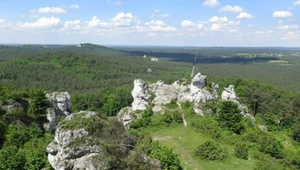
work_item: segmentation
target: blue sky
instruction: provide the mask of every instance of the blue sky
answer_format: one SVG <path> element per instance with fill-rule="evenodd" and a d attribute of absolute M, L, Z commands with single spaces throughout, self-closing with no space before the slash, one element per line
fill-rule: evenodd
<path fill-rule="evenodd" d="M 10 0 L 8 1 L 0 1 L 0 43 L 12 43 L 75 44 L 85 42 L 107 45 L 154 45 L 177 46 L 287 46 L 300 47 L 300 0 L 153 0 L 149 1 L 135 0 L 54 0 L 48 1 L 18 0 Z"/>

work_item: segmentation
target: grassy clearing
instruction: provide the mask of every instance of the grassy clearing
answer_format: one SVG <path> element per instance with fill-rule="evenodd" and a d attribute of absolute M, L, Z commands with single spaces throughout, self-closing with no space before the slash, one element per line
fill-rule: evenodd
<path fill-rule="evenodd" d="M 187 170 L 230 170 L 241 170 L 239 169 L 247 170 L 253 169 L 255 162 L 250 153 L 250 160 L 244 160 L 237 158 L 233 156 L 234 148 L 232 145 L 225 145 L 220 143 L 221 146 L 227 148 L 230 154 L 230 156 L 223 161 L 208 161 L 199 159 L 194 156 L 194 149 L 199 145 L 203 143 L 208 140 L 214 140 L 206 135 L 196 132 L 191 126 L 185 127 L 180 124 L 175 124 L 177 125 L 172 125 L 168 127 L 155 127 L 143 130 L 149 133 L 153 136 L 154 140 L 159 140 L 161 143 L 174 149 L 180 154 L 180 159 L 183 167 Z"/>

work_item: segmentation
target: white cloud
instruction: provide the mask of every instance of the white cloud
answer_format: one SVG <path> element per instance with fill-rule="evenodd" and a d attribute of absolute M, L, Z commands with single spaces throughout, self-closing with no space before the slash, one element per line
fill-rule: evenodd
<path fill-rule="evenodd" d="M 159 9 L 155 9 L 151 15 L 150 14 L 149 18 L 156 18 L 154 17 L 158 16 L 162 18 L 166 18 L 171 16 L 168 14 L 161 14 Z"/>
<path fill-rule="evenodd" d="M 118 13 L 111 21 L 113 24 L 113 26 L 121 27 L 125 27 L 132 26 L 139 22 L 137 18 L 130 13 L 126 13 L 120 12 L 122 13 Z"/>
<path fill-rule="evenodd" d="M 60 7 L 42 7 L 44 8 L 40 8 L 37 10 L 34 9 L 29 12 L 33 13 L 46 14 L 62 14 L 67 12 L 67 11 Z"/>
<path fill-rule="evenodd" d="M 240 22 L 241 21 L 234 22 L 236 21 L 231 21 L 226 17 L 219 17 L 215 16 L 211 18 L 208 21 L 212 23 L 212 24 L 209 29 L 212 31 L 229 30 L 227 31 L 233 30 L 237 30 L 237 26 L 239 26 Z"/>
<path fill-rule="evenodd" d="M 79 5 L 73 4 L 69 6 L 71 7 L 69 8 L 74 9 L 79 9 L 80 8 Z"/>
<path fill-rule="evenodd" d="M 219 11 L 222 12 L 235 12 L 236 13 L 243 12 L 243 10 L 240 6 L 236 6 L 226 5 L 226 6 L 220 9 Z"/>
<path fill-rule="evenodd" d="M 281 39 L 282 40 L 295 40 L 299 39 L 300 35 L 300 33 L 298 32 L 299 33 L 290 31 L 286 33 Z"/>
<path fill-rule="evenodd" d="M 181 22 L 181 26 L 184 27 L 191 27 L 195 25 L 192 21 L 188 20 L 185 20 Z"/>
<path fill-rule="evenodd" d="M 6 21 L 4 19 L 0 19 L 0 23 L 4 23 Z"/>
<path fill-rule="evenodd" d="M 149 25 L 163 26 L 167 24 L 161 20 L 153 20 L 149 22 L 147 22 L 144 24 L 148 26 Z"/>
<path fill-rule="evenodd" d="M 296 5 L 300 5 L 300 0 L 295 0 L 293 4 Z"/>
<path fill-rule="evenodd" d="M 105 27 L 107 28 L 112 27 L 110 28 L 117 27 L 130 27 L 135 25 L 139 23 L 139 21 L 135 16 L 130 13 L 126 13 L 120 12 L 122 13 L 118 13 L 114 18 L 109 21 L 100 21 L 95 15 L 92 20 L 88 22 L 88 26 L 91 27 Z"/>
<path fill-rule="evenodd" d="M 282 18 L 293 17 L 293 14 L 291 12 L 287 11 L 276 11 L 273 13 L 273 17 L 278 18 Z"/>
<path fill-rule="evenodd" d="M 276 27 L 279 29 L 284 30 L 293 29 L 297 29 L 298 27 L 298 25 L 286 25 L 280 24 Z"/>
<path fill-rule="evenodd" d="M 181 27 L 185 28 L 189 28 L 189 31 L 195 31 L 192 29 L 202 29 L 204 27 L 204 23 L 202 22 L 195 23 L 189 20 L 185 20 L 181 22 Z"/>
<path fill-rule="evenodd" d="M 207 0 L 203 2 L 203 6 L 213 8 L 218 6 L 221 4 L 217 1 L 219 0 Z"/>
<path fill-rule="evenodd" d="M 261 36 L 263 37 L 272 35 L 274 32 L 273 30 L 265 30 L 261 31 L 257 31 L 256 32 L 255 31 L 256 35 Z"/>
<path fill-rule="evenodd" d="M 227 17 L 219 17 L 215 16 L 211 18 L 210 17 L 209 22 L 216 23 L 224 23 L 229 21 Z"/>
<path fill-rule="evenodd" d="M 160 17 L 165 18 L 170 17 L 170 15 L 168 14 L 160 14 Z"/>
<path fill-rule="evenodd" d="M 39 18 L 36 22 L 31 22 L 19 23 L 17 24 L 17 28 L 22 28 L 20 29 L 24 28 L 28 29 L 29 28 L 35 29 L 44 28 L 48 28 L 53 27 L 58 25 L 61 21 L 59 18 L 51 17 L 52 18 L 41 17 L 43 18 Z"/>
<path fill-rule="evenodd" d="M 235 18 L 240 19 L 250 19 L 254 17 L 250 14 L 246 12 L 243 12 L 241 13 Z"/>
<path fill-rule="evenodd" d="M 65 21 L 64 24 L 63 28 L 61 29 L 62 31 L 73 30 L 80 30 L 83 28 L 80 26 L 81 22 L 80 20 L 72 20 L 70 21 Z"/>
<path fill-rule="evenodd" d="M 159 20 L 153 20 L 144 24 L 148 27 L 145 30 L 152 32 L 174 32 L 178 30 L 175 27 L 169 26 L 163 21 Z"/>
<path fill-rule="evenodd" d="M 210 30 L 213 31 L 220 31 L 222 27 L 222 25 L 217 23 L 213 23 L 210 27 Z"/>

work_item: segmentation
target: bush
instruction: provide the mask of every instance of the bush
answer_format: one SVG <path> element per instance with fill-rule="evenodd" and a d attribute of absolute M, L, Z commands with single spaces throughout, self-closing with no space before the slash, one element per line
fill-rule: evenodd
<path fill-rule="evenodd" d="M 238 134 L 240 134 L 243 130 L 244 129 L 242 124 L 241 122 L 243 117 L 240 113 L 240 110 L 238 109 L 238 105 L 230 101 L 223 101 L 220 105 L 219 107 L 218 120 L 221 126 L 226 128 Z"/>
<path fill-rule="evenodd" d="M 195 149 L 194 154 L 202 159 L 211 160 L 221 160 L 225 159 L 228 155 L 228 151 L 224 148 L 221 147 L 217 144 L 211 141 L 208 141 L 203 144 L 200 145 Z"/>
<path fill-rule="evenodd" d="M 300 142 L 300 125 L 298 125 L 294 127 L 293 130 L 293 139 L 296 141 Z"/>
<path fill-rule="evenodd" d="M 221 137 L 221 133 L 220 133 L 222 130 L 217 122 L 211 118 L 205 117 L 201 117 L 191 122 L 191 125 L 196 128 L 196 130 L 200 132 L 211 136 L 211 137 L 215 139 L 219 139 Z"/>
<path fill-rule="evenodd" d="M 244 143 L 237 143 L 235 146 L 235 151 L 234 149 L 235 155 L 238 159 L 239 158 L 244 159 L 248 159 L 248 146 Z"/>
<path fill-rule="evenodd" d="M 174 152 L 171 148 L 168 148 L 159 144 L 158 142 L 152 142 L 151 147 L 152 145 L 152 149 L 150 155 L 150 156 L 160 161 L 161 164 L 163 169 L 172 170 L 181 170 L 182 168 L 180 164 L 180 161 L 178 157 L 178 154 Z"/>

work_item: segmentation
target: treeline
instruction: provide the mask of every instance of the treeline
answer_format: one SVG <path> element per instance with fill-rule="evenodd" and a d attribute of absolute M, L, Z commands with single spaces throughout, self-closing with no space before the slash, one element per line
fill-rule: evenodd
<path fill-rule="evenodd" d="M 163 62 L 155 63 L 147 59 L 141 57 L 117 56 L 100 57 L 96 55 L 74 53 L 69 51 L 65 51 L 63 52 L 51 52 L 15 58 L 15 59 L 3 62 L 0 62 L 0 83 L 2 84 L 11 85 L 13 89 L 36 88 L 41 88 L 52 91 L 68 91 L 78 93 L 84 91 L 97 91 L 102 88 L 108 87 L 127 86 L 132 86 L 134 79 L 141 78 L 150 81 L 163 80 L 171 82 L 182 77 L 190 67 L 187 64 Z M 147 72 L 149 67 L 153 72 Z"/>

